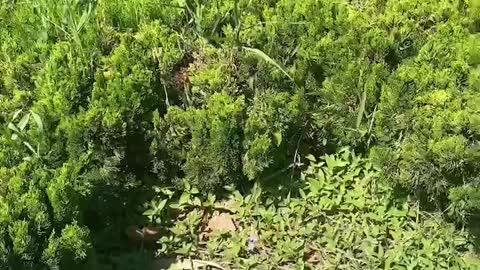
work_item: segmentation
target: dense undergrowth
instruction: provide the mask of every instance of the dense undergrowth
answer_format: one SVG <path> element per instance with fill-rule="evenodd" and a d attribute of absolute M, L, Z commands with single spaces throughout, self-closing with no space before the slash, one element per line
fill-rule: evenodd
<path fill-rule="evenodd" d="M 377 169 L 360 157 L 356 156 L 344 148 L 338 155 L 328 155 L 318 161 L 311 157 L 312 164 L 302 174 L 302 185 L 298 188 L 287 192 L 279 190 L 274 195 L 270 192 L 264 192 L 256 185 L 247 197 L 237 191 L 229 192 L 226 200 L 215 201 L 214 195 L 209 195 L 207 200 L 201 202 L 199 193 L 187 191 L 177 201 L 160 191 L 154 205 L 168 197 L 169 207 L 146 213 L 164 228 L 168 228 L 168 233 L 160 239 L 162 246 L 159 253 L 170 254 L 174 253 L 186 256 L 199 256 L 208 261 L 217 261 L 236 269 L 476 269 L 480 261 L 473 257 L 468 233 L 442 221 L 440 215 L 422 212 L 409 200 L 396 200 L 392 191 L 380 177 Z M 205 227 L 205 218 L 211 220 Z"/>
<path fill-rule="evenodd" d="M 184 216 L 175 216 L 167 199 L 156 202 L 157 190 L 167 190 L 172 198 L 180 197 L 186 186 L 219 195 L 226 184 L 235 188 L 236 199 L 264 190 L 237 218 L 246 226 L 254 223 L 265 253 L 249 254 L 230 245 L 244 244 L 246 231 L 236 231 L 230 239 L 212 238 L 213 254 L 200 255 L 191 246 L 186 255 L 214 258 L 225 256 L 237 267 L 248 267 L 257 263 L 275 267 L 281 265 L 305 265 L 316 249 L 325 264 L 346 268 L 385 268 L 389 265 L 422 268 L 463 267 L 461 259 L 474 239 L 462 230 L 477 221 L 480 208 L 479 164 L 480 158 L 480 1 L 476 0 L 367 0 L 355 1 L 333 0 L 191 0 L 0 0 L 0 264 L 2 269 L 115 269 L 137 265 L 127 263 L 131 258 L 141 260 L 140 244 L 129 242 L 124 232 L 128 226 L 171 226 L 153 218 L 152 210 L 183 222 Z M 375 188 L 360 189 L 368 169 L 354 163 L 340 166 L 347 172 L 358 170 L 359 177 L 329 172 L 328 187 L 313 191 L 312 186 L 321 176 L 300 178 L 323 170 L 304 157 L 334 154 L 346 145 L 381 169 L 375 173 Z M 191 240 L 182 232 L 161 241 L 167 253 Z M 282 221 L 313 230 L 300 235 L 274 226 Z M 339 194 L 371 198 L 360 210 L 356 202 L 332 199 Z M 379 232 L 363 243 L 364 232 L 344 225 L 356 222 Z M 271 244 L 280 240 L 286 249 L 271 252 Z M 195 206 L 184 214 L 199 222 Z M 333 200 L 333 210 L 318 202 L 322 200 Z M 384 211 L 381 222 L 372 217 L 377 211 Z M 432 250 L 420 256 L 420 250 L 432 244 Z M 203 191 L 197 202 L 209 201 Z M 297 261 L 292 254 L 301 251 L 303 255 Z M 331 229 L 341 234 L 327 236 Z M 371 254 L 364 253 L 377 243 Z M 303 211 L 291 210 L 300 204 Z M 400 231 L 398 236 L 385 229 Z"/>

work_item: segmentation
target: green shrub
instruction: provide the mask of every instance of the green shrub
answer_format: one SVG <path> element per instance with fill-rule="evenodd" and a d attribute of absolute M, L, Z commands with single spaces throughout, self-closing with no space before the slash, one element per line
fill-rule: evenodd
<path fill-rule="evenodd" d="M 425 42 L 416 55 L 398 67 L 384 86 L 377 116 L 376 134 L 380 142 L 390 142 L 388 148 L 393 150 L 393 157 L 385 157 L 382 153 L 392 153 L 382 146 L 373 152 L 373 157 L 381 162 L 384 166 L 394 168 L 389 173 L 392 180 L 410 190 L 424 189 L 438 206 L 444 207 L 442 200 L 450 188 L 477 182 L 479 154 L 477 144 L 478 136 L 476 119 L 478 112 L 476 102 L 478 98 L 475 89 L 475 70 L 478 63 L 474 58 L 476 45 L 480 41 L 464 27 L 464 21 L 451 19 L 446 22 L 439 24 L 435 32 L 428 36 Z"/>
<path fill-rule="evenodd" d="M 66 166 L 60 176 L 56 176 L 47 171 L 37 168 L 35 163 L 29 162 L 24 162 L 15 169 L 3 169 L 1 179 L 3 188 L 0 209 L 1 215 L 0 226 L 2 234 L 1 265 L 3 269 L 47 269 L 47 265 L 53 269 L 60 267 L 79 267 L 90 252 L 88 228 L 76 225 L 80 215 L 80 202 L 84 197 L 77 193 L 82 191 L 75 186 L 81 184 L 72 180 L 67 174 L 72 171 Z M 64 246 L 55 250 L 58 241 L 65 241 Z M 57 240 L 54 233 L 61 230 L 61 240 Z"/>
<path fill-rule="evenodd" d="M 394 186 L 399 187 L 462 220 L 478 210 L 478 177 L 480 117 L 480 70 L 478 1 L 389 0 L 383 1 L 308 0 L 300 1 L 200 0 L 188 1 L 124 0 L 0 1 L 0 235 L 1 262 L 6 269 L 29 269 L 37 262 L 40 269 L 62 268 L 76 264 L 81 268 L 103 255 L 84 256 L 90 252 L 108 253 L 111 246 L 119 255 L 129 251 L 130 246 L 120 238 L 109 246 L 100 241 L 134 223 L 142 223 L 137 208 L 151 193 L 153 184 L 182 186 L 188 184 L 214 190 L 230 183 L 244 189 L 254 183 L 273 188 L 300 172 L 300 155 L 334 153 L 340 146 L 347 145 L 370 156 L 382 169 L 383 176 Z"/>
<path fill-rule="evenodd" d="M 251 180 L 255 179 L 265 171 L 273 168 L 277 170 L 279 165 L 288 165 L 295 161 L 291 159 L 292 153 L 298 149 L 298 142 L 296 145 L 294 140 L 301 140 L 301 118 L 304 111 L 302 95 L 290 95 L 287 93 L 276 93 L 272 91 L 265 92 L 256 94 L 252 102 L 252 105 L 247 112 L 248 118 L 245 124 L 244 131 L 245 140 L 244 145 L 246 152 L 243 158 L 243 170 L 245 175 Z"/>
<path fill-rule="evenodd" d="M 235 183 L 241 171 L 241 140 L 245 105 L 242 97 L 235 100 L 226 95 L 216 94 L 209 98 L 204 109 L 190 109 L 184 110 L 174 107 L 169 110 L 163 119 L 157 115 L 154 119 L 157 135 L 152 145 L 152 152 L 158 156 L 158 162 L 162 161 L 164 153 L 168 153 L 174 163 L 173 168 L 177 167 L 183 171 L 186 180 L 202 187 L 214 188 L 227 183 Z"/>

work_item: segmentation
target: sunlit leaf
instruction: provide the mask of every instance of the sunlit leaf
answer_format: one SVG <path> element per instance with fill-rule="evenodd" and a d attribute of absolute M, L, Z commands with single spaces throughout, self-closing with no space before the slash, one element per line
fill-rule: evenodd
<path fill-rule="evenodd" d="M 190 194 L 187 192 L 183 192 L 179 200 L 179 204 L 182 205 L 188 204 L 190 201 Z"/>
<path fill-rule="evenodd" d="M 15 112 L 12 118 L 12 121 L 16 119 L 22 111 L 20 108 L 19 110 L 15 111 Z"/>
<path fill-rule="evenodd" d="M 33 118 L 40 132 L 44 131 L 43 130 L 43 122 L 41 118 L 38 114 L 33 111 L 30 111 Z"/>
<path fill-rule="evenodd" d="M 21 119 L 18 124 L 18 129 L 21 131 L 23 131 L 28 123 L 30 118 L 30 113 L 29 115 L 28 113 L 24 115 Z"/>
<path fill-rule="evenodd" d="M 277 146 L 281 146 L 280 145 L 282 142 L 282 133 L 280 132 L 276 132 L 274 133 L 275 141 Z"/>
<path fill-rule="evenodd" d="M 8 128 L 15 132 L 20 133 L 19 129 L 17 128 L 15 124 L 11 123 L 9 123 L 8 126 Z"/>
<path fill-rule="evenodd" d="M 35 149 L 31 146 L 31 144 L 25 141 L 23 143 L 26 147 L 27 145 L 27 147 L 32 153 L 36 154 L 36 153 Z"/>
<path fill-rule="evenodd" d="M 163 210 L 168 200 L 166 199 L 165 199 L 161 201 L 160 202 L 156 207 L 155 212 L 156 210 L 156 214 L 160 214 L 158 213 Z"/>
<path fill-rule="evenodd" d="M 310 154 L 305 157 L 305 158 L 310 161 L 312 162 L 316 162 L 316 158 L 311 154 Z"/>

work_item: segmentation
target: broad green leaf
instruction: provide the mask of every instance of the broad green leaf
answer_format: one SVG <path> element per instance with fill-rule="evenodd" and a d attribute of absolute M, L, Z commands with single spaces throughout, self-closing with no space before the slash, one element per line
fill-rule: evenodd
<path fill-rule="evenodd" d="M 176 0 L 178 6 L 183 7 L 185 7 L 187 5 L 186 2 L 188 0 Z"/>
<path fill-rule="evenodd" d="M 15 124 L 11 123 L 9 123 L 7 127 L 12 130 L 18 133 L 20 133 L 19 129 L 17 128 Z"/>
<path fill-rule="evenodd" d="M 323 187 L 322 183 L 323 183 L 322 181 L 314 180 L 312 179 L 310 183 L 310 189 L 313 194 L 317 194 L 322 188 Z"/>
<path fill-rule="evenodd" d="M 379 244 L 381 245 L 378 245 L 378 258 L 382 258 L 385 253 L 384 248 L 383 250 L 383 245 Z"/>
<path fill-rule="evenodd" d="M 406 217 L 407 215 L 408 210 L 400 210 L 396 208 L 393 208 L 389 210 L 388 213 L 393 216 L 398 217 Z"/>
<path fill-rule="evenodd" d="M 207 199 L 208 202 L 213 205 L 215 203 L 216 197 L 214 194 L 209 193 Z"/>
<path fill-rule="evenodd" d="M 191 249 L 191 244 L 189 243 L 190 244 L 185 244 L 180 248 L 176 250 L 176 253 L 183 255 L 188 255 L 190 253 Z"/>
<path fill-rule="evenodd" d="M 201 206 L 202 204 L 201 200 L 197 197 L 196 196 L 193 200 L 193 205 L 197 206 Z"/>
<path fill-rule="evenodd" d="M 149 209 L 145 211 L 144 210 L 143 215 L 147 216 L 151 216 L 155 214 L 155 213 L 153 209 Z"/>
<path fill-rule="evenodd" d="M 157 213 L 155 214 L 159 214 L 159 212 L 163 210 L 168 200 L 166 199 L 163 200 L 157 205 L 156 210 Z"/>
<path fill-rule="evenodd" d="M 306 198 L 306 196 L 305 192 L 301 189 L 299 189 L 300 196 L 303 198 Z"/>
<path fill-rule="evenodd" d="M 28 123 L 30 118 L 30 114 L 26 113 L 28 114 L 25 114 L 19 122 L 18 125 L 18 129 L 21 131 L 23 131 Z"/>
<path fill-rule="evenodd" d="M 179 204 L 182 205 L 188 204 L 190 201 L 190 194 L 187 192 L 183 192 L 179 200 Z"/>
<path fill-rule="evenodd" d="M 19 110 L 17 110 L 14 114 L 12 118 L 12 121 L 15 120 L 22 111 L 20 108 Z"/>
<path fill-rule="evenodd" d="M 335 168 L 338 167 L 343 167 L 347 165 L 348 163 L 344 161 L 340 160 L 336 158 L 332 155 L 327 155 L 326 154 L 325 159 L 327 166 L 327 167 L 331 174 Z"/>
<path fill-rule="evenodd" d="M 44 131 L 43 130 L 43 122 L 41 118 L 38 114 L 33 111 L 30 111 L 33 118 L 40 132 Z"/>
<path fill-rule="evenodd" d="M 277 146 L 280 146 L 282 142 L 282 133 L 280 132 L 276 132 L 274 133 L 275 141 Z"/>
<path fill-rule="evenodd" d="M 317 176 L 317 180 L 323 183 L 325 180 L 325 176 L 324 172 L 322 168 L 319 168 L 317 171 L 316 178 Z"/>
<path fill-rule="evenodd" d="M 305 158 L 310 161 L 312 162 L 316 162 L 316 158 L 311 154 L 310 154 L 305 157 Z"/>
<path fill-rule="evenodd" d="M 173 191 L 167 188 L 164 188 L 159 191 L 165 195 L 169 196 L 169 197 L 173 195 L 174 193 Z"/>

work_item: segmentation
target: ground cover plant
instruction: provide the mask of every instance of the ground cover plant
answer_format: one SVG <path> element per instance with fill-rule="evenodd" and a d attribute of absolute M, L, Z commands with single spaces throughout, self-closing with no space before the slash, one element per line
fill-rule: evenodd
<path fill-rule="evenodd" d="M 282 191 L 277 191 L 275 195 L 256 186 L 247 197 L 236 191 L 228 192 L 228 199 L 216 201 L 213 193 L 201 202 L 201 194 L 187 189 L 177 200 L 168 196 L 165 188 L 160 190 L 152 205 L 157 205 L 167 197 L 169 205 L 154 212 L 146 212 L 150 219 L 168 231 L 161 239 L 160 254 L 180 254 L 186 257 L 199 256 L 206 261 L 224 262 L 222 267 L 237 269 L 475 269 L 479 265 L 472 252 L 472 247 L 466 231 L 457 229 L 451 224 L 445 223 L 439 215 L 423 213 L 412 201 L 395 199 L 392 189 L 383 182 L 377 169 L 370 163 L 345 148 L 336 155 L 327 155 L 318 161 L 311 157 L 312 164 L 302 173 L 302 185 L 295 191 L 289 191 L 287 196 L 281 196 Z"/>
<path fill-rule="evenodd" d="M 302 268 L 353 268 L 460 269 L 474 267 L 480 205 L 479 165 L 480 159 L 480 0 L 300 0 L 60 0 L 0 0 L 0 265 L 4 269 L 144 269 L 152 253 L 218 261 L 231 268 L 279 267 Z M 214 215 L 228 216 L 226 232 L 216 234 L 205 230 Z M 217 209 L 220 204 L 239 203 L 225 213 Z"/>

